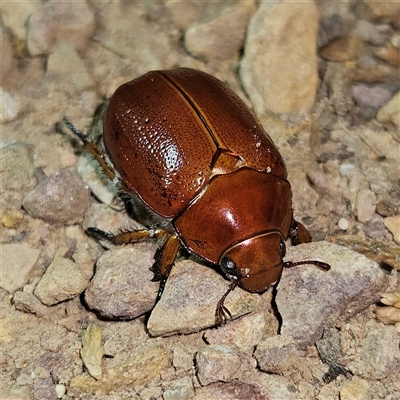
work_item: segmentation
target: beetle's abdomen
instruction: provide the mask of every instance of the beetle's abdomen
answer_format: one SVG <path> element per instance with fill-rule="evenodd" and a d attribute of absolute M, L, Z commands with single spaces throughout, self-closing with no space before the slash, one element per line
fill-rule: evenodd
<path fill-rule="evenodd" d="M 214 263 L 219 263 L 220 257 L 226 249 L 236 243 L 263 233 L 272 232 L 279 233 L 284 241 L 288 237 L 292 219 L 291 188 L 287 181 L 265 173 L 261 173 L 247 168 L 243 168 L 229 175 L 220 175 L 213 178 L 207 188 L 173 223 L 182 240 L 191 251 Z"/>
<path fill-rule="evenodd" d="M 239 166 L 245 166 L 281 177 L 286 179 L 286 168 L 276 148 L 253 115 L 239 98 L 221 82 L 207 74 L 189 69 L 183 68 L 169 71 L 154 71 L 121 86 L 112 97 L 104 118 L 104 129 L 103 138 L 106 149 L 116 169 L 127 186 L 138 194 L 145 204 L 163 217 L 171 218 L 183 211 L 208 183 L 214 174 L 228 166 L 234 170 Z M 221 153 L 233 156 L 235 161 L 231 162 L 229 157 L 221 158 Z"/>

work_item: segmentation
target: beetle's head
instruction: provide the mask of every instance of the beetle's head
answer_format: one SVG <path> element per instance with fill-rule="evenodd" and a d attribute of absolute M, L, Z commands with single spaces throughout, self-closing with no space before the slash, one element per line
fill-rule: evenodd
<path fill-rule="evenodd" d="M 277 282 L 282 272 L 283 266 L 282 260 L 285 254 L 285 244 L 281 235 L 277 232 L 269 232 L 271 233 L 262 234 L 238 243 L 227 249 L 222 256 L 220 260 L 221 268 L 228 278 L 232 280 L 237 279 L 240 287 L 250 292 L 262 292 L 272 285 Z"/>

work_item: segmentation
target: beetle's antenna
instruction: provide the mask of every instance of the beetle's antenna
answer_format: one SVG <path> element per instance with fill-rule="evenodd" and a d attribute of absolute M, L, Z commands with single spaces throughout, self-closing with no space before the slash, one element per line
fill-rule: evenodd
<path fill-rule="evenodd" d="M 324 271 L 327 271 L 331 269 L 331 266 L 328 264 L 324 262 L 315 260 L 303 260 L 305 261 L 300 261 L 294 262 L 292 261 L 284 262 L 283 265 L 284 268 L 291 268 L 300 265 L 308 264 L 313 265 L 319 268 Z"/>

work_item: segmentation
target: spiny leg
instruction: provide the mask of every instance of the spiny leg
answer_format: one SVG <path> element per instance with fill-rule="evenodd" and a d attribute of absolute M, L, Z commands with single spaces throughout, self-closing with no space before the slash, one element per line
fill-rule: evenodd
<path fill-rule="evenodd" d="M 217 305 L 216 314 L 217 320 L 217 324 L 225 324 L 228 318 L 232 319 L 232 315 L 228 309 L 224 304 L 225 299 L 226 299 L 230 292 L 234 290 L 237 286 L 238 284 L 238 280 L 236 279 L 232 280 L 230 285 L 228 289 L 219 301 Z"/>
<path fill-rule="evenodd" d="M 86 135 L 81 131 L 76 128 L 68 119 L 69 118 L 63 117 L 63 121 L 70 131 L 76 135 L 82 142 L 84 147 L 97 161 L 107 177 L 112 181 L 114 180 L 115 174 L 114 170 L 107 161 L 106 153 L 97 145 Z"/>
<path fill-rule="evenodd" d="M 162 229 L 148 229 L 128 231 L 117 234 L 108 233 L 97 228 L 88 228 L 87 233 L 97 240 L 105 240 L 116 245 L 134 243 L 148 239 L 155 239 L 160 241 L 163 243 L 161 248 L 157 253 L 157 258 L 151 269 L 154 273 L 153 281 L 160 281 L 160 286 L 157 296 L 156 303 L 160 299 L 168 277 L 172 268 L 180 246 L 180 241 L 177 234 L 172 234 Z"/>

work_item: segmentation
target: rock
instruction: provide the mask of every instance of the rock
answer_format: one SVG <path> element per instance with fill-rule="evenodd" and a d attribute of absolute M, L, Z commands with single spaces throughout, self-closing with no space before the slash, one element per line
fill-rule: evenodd
<path fill-rule="evenodd" d="M 204 15 L 205 8 L 204 3 L 196 2 L 185 2 L 173 0 L 166 0 L 165 3 L 166 10 L 169 16 L 173 23 L 178 29 L 182 30 L 186 30 L 190 25 L 194 21 L 199 20 L 201 15 Z"/>
<path fill-rule="evenodd" d="M 41 9 L 33 13 L 29 19 L 27 41 L 29 52 L 33 56 L 53 53 L 61 43 L 68 43 L 77 50 L 82 50 L 95 29 L 94 15 L 85 2 L 76 3 L 74 2 L 46 2 Z"/>
<path fill-rule="evenodd" d="M 39 301 L 37 297 L 30 293 L 23 291 L 16 291 L 13 297 L 13 303 L 16 309 L 23 312 L 37 315 L 38 317 L 42 317 L 47 316 L 51 312 L 49 308 L 44 305 Z"/>
<path fill-rule="evenodd" d="M 253 386 L 257 394 L 258 390 L 262 395 L 261 399 L 276 400 L 299 400 L 299 394 L 291 382 L 292 382 L 289 378 L 272 374 L 267 374 L 257 370 L 253 370 L 246 373 L 242 381 L 249 385 Z M 307 396 L 308 400 L 316 396 Z M 241 396 L 236 399 L 240 400 Z M 246 395 L 244 398 L 247 399 Z"/>
<path fill-rule="evenodd" d="M 371 390 L 370 385 L 365 379 L 354 378 L 350 381 L 348 381 L 343 384 L 340 390 L 340 400 L 372 400 L 371 394 Z"/>
<path fill-rule="evenodd" d="M 170 383 L 170 387 L 164 391 L 163 395 L 163 400 L 186 400 L 193 399 L 194 395 L 194 391 L 192 381 L 189 377 L 185 377 L 176 380 Z"/>
<path fill-rule="evenodd" d="M 394 240 L 397 244 L 400 244 L 400 215 L 395 215 L 397 216 L 392 216 L 384 218 L 384 223 L 387 229 L 392 233 Z"/>
<path fill-rule="evenodd" d="M 94 324 L 90 324 L 82 333 L 82 348 L 80 352 L 82 360 L 89 374 L 96 379 L 99 379 L 102 373 L 101 363 L 104 352 L 102 344 L 102 332 L 100 328 Z"/>
<path fill-rule="evenodd" d="M 242 375 L 245 370 L 251 369 L 250 358 L 248 355 L 238 352 L 235 348 L 225 345 L 210 345 L 199 351 L 196 355 L 197 376 L 201 385 L 205 386 L 219 381 L 226 382 L 241 378 Z"/>
<path fill-rule="evenodd" d="M 347 36 L 342 36 L 338 38 L 332 42 L 323 47 L 319 52 L 320 56 L 327 60 L 337 62 L 343 62 L 357 60 L 362 53 L 363 47 L 363 42 L 357 35 L 351 34 Z"/>
<path fill-rule="evenodd" d="M 13 191 L 26 191 L 31 189 L 36 185 L 37 181 L 34 175 L 35 169 L 31 148 L 27 145 L 19 142 L 15 142 L 1 148 L 0 158 L 2 186 L 2 191 L 10 190 Z"/>
<path fill-rule="evenodd" d="M 94 86 L 94 82 L 82 60 L 74 47 L 67 43 L 64 43 L 59 45 L 49 57 L 47 64 L 47 69 L 45 77 L 45 82 L 55 84 L 57 89 L 65 92 L 71 95 L 74 95 L 78 92 L 82 92 L 93 87 Z"/>
<path fill-rule="evenodd" d="M 371 379 L 378 380 L 386 378 L 399 368 L 400 364 L 399 337 L 397 332 L 394 326 L 384 325 L 371 319 L 365 326 L 366 332 L 365 338 L 360 342 L 357 356 L 348 365 L 349 370 L 356 375 L 366 379 Z"/>
<path fill-rule="evenodd" d="M 211 384 L 205 387 L 196 388 L 195 395 L 192 400 L 239 400 L 243 399 L 252 400 L 265 400 L 266 398 L 258 388 L 254 385 L 249 384 L 241 382 L 234 382 L 225 383 L 221 382 Z"/>
<path fill-rule="evenodd" d="M 1 7 L 2 21 L 11 31 L 18 39 L 22 40 L 26 40 L 26 26 L 29 16 L 43 7 L 41 2 L 29 2 L 9 1 L 6 2 L 2 2 Z"/>
<path fill-rule="evenodd" d="M 385 227 L 383 218 L 379 215 L 374 213 L 371 219 L 364 225 L 363 229 L 366 235 L 372 238 L 380 238 L 384 237 L 387 232 L 386 228 Z"/>
<path fill-rule="evenodd" d="M 355 32 L 362 40 L 377 46 L 378 45 L 383 45 L 385 42 L 385 37 L 379 30 L 376 25 L 364 20 L 358 20 L 355 28 Z"/>
<path fill-rule="evenodd" d="M 210 344 L 220 344 L 233 345 L 243 351 L 249 351 L 262 340 L 266 327 L 266 319 L 264 313 L 256 313 L 247 315 L 230 322 L 229 324 L 223 325 L 215 329 L 206 331 L 203 338 Z"/>
<path fill-rule="evenodd" d="M 1 252 L 2 251 L 0 264 L 1 272 L 0 274 L 1 278 L 0 286 L 10 293 L 13 293 L 24 286 L 27 282 L 32 271 L 39 257 L 40 251 L 41 250 L 33 248 L 27 244 L 23 243 L 13 243 L 9 244 L 2 244 Z"/>
<path fill-rule="evenodd" d="M 389 43 L 384 47 L 380 49 L 379 49 L 375 52 L 376 56 L 383 60 L 388 62 L 394 66 L 398 67 L 400 64 L 400 52 L 399 48 L 396 47 L 390 43 Z"/>
<path fill-rule="evenodd" d="M 255 9 L 255 2 L 243 0 L 222 9 L 218 15 L 214 16 L 211 20 L 191 26 L 185 33 L 185 45 L 188 51 L 196 57 L 209 62 L 219 62 L 238 58 L 239 52 L 243 45 L 246 29 L 250 18 Z"/>
<path fill-rule="evenodd" d="M 371 220 L 373 215 L 375 211 L 377 201 L 376 198 L 375 193 L 367 189 L 363 189 L 358 192 L 357 197 L 356 210 L 357 208 L 357 217 L 358 221 L 363 222 L 367 222 Z"/>
<path fill-rule="evenodd" d="M 379 267 L 377 263 L 349 249 L 326 242 L 316 242 L 288 248 L 286 260 L 296 261 L 301 260 L 321 260 L 331 265 L 331 270 L 324 272 L 313 266 L 300 266 L 289 269 L 284 269 L 280 282 L 277 288 L 276 304 L 283 321 L 281 329 L 281 334 L 293 337 L 298 348 L 303 348 L 314 343 L 320 338 L 324 329 L 331 326 L 341 319 L 347 319 L 379 300 L 379 295 L 388 286 L 388 279 L 386 275 Z"/>
<path fill-rule="evenodd" d="M 382 123 L 390 122 L 394 124 L 400 130 L 400 106 L 399 108 L 400 100 L 400 92 L 397 92 L 390 101 L 379 110 L 377 114 L 377 120 Z"/>
<path fill-rule="evenodd" d="M 316 41 L 318 25 L 318 11 L 313 1 L 294 3 L 286 0 L 279 3 L 261 2 L 256 13 L 252 17 L 248 28 L 243 59 L 241 63 L 240 74 L 243 85 L 251 100 L 257 114 L 261 114 L 268 110 L 277 113 L 290 113 L 310 110 L 314 103 L 318 81 L 316 46 Z"/>
<path fill-rule="evenodd" d="M 56 394 L 55 387 L 55 383 L 54 383 L 52 378 L 50 376 L 46 378 L 39 378 L 34 381 L 32 393 L 34 397 L 34 399 L 49 400 L 54 400 L 54 398 Z"/>
<path fill-rule="evenodd" d="M 358 17 L 362 19 L 373 21 L 386 22 L 391 22 L 399 27 L 400 11 L 400 3 L 396 0 L 379 1 L 373 0 L 364 0 L 356 4 L 355 10 Z"/>
<path fill-rule="evenodd" d="M 1 76 L 2 82 L 4 82 L 4 78 L 11 69 L 13 61 L 13 49 L 12 49 L 10 33 L 8 31 L 4 26 L 0 26 L 0 38 L 2 45 L 2 67 L 0 72 Z M 2 12 L 2 16 L 4 19 L 4 15 Z"/>
<path fill-rule="evenodd" d="M 284 335 L 279 335 L 267 338 L 257 345 L 254 355 L 257 360 L 258 365 L 260 369 L 268 373 L 278 374 L 281 375 L 292 367 L 300 357 L 300 354 L 292 338 Z"/>
<path fill-rule="evenodd" d="M 81 294 L 89 284 L 89 279 L 81 270 L 79 266 L 70 259 L 62 257 L 58 252 L 53 261 L 47 269 L 35 289 L 34 294 L 43 304 L 50 306 L 66 300 L 71 299 Z"/>
<path fill-rule="evenodd" d="M 361 83 L 353 85 L 352 90 L 353 97 L 357 104 L 361 107 L 372 107 L 377 108 L 381 107 L 385 104 L 391 99 L 391 95 L 390 91 L 385 88 L 381 86 L 375 85 L 368 85 Z"/>
<path fill-rule="evenodd" d="M 174 346 L 173 355 L 173 366 L 178 370 L 190 371 L 193 368 L 195 355 L 197 351 L 196 347 L 191 346 L 187 346 L 178 344 Z"/>
<path fill-rule="evenodd" d="M 108 318 L 127 318 L 132 319 L 144 314 L 153 308 L 157 295 L 159 286 L 159 282 L 152 282 L 153 274 L 150 269 L 154 262 L 155 246 L 148 243 L 138 243 L 131 246 L 128 246 L 108 251 L 97 261 L 96 272 L 90 284 L 85 293 L 85 300 L 89 307 L 97 312 L 102 316 Z"/>
<path fill-rule="evenodd" d="M 9 122 L 15 119 L 18 114 L 20 109 L 20 105 L 18 101 L 7 91 L 0 86 L 0 98 L 2 99 L 0 107 L 0 122 L 5 123 Z"/>
<path fill-rule="evenodd" d="M 168 279 L 161 298 L 154 308 L 147 323 L 147 328 L 151 336 L 169 335 L 177 333 L 191 333 L 216 325 L 216 314 L 217 304 L 229 287 L 226 280 L 211 268 L 196 263 L 188 260 L 183 260 L 174 266 Z M 250 312 L 256 308 L 260 301 L 260 296 L 246 292 L 238 288 L 229 294 L 225 302 L 226 306 L 234 318 Z"/>
<path fill-rule="evenodd" d="M 113 358 L 112 362 L 108 364 L 108 368 L 103 368 L 103 372 L 100 378 L 96 380 L 87 374 L 78 375 L 73 377 L 70 382 L 70 389 L 77 390 L 81 393 L 91 393 L 96 392 L 107 394 L 124 386 L 125 390 L 147 385 L 160 379 L 160 372 L 169 365 L 169 357 L 165 350 L 160 346 L 156 344 L 151 344 L 131 351 L 126 354 L 120 354 Z"/>
<path fill-rule="evenodd" d="M 76 172 L 68 169 L 60 169 L 52 175 L 40 183 L 31 191 L 26 196 L 23 201 L 23 206 L 28 213 L 33 217 L 42 219 L 47 222 L 54 223 L 63 223 L 71 225 L 81 220 L 86 210 L 89 206 L 91 202 L 89 189 L 85 186 Z"/>

